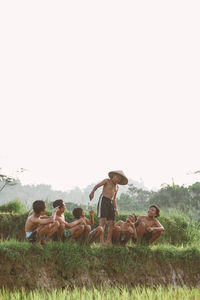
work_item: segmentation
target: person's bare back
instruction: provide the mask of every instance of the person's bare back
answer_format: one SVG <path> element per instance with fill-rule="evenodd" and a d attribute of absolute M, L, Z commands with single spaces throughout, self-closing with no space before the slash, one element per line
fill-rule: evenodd
<path fill-rule="evenodd" d="M 31 232 L 35 230 L 41 225 L 45 225 L 50 223 L 53 222 L 53 217 L 43 216 L 39 216 L 32 211 L 33 212 L 30 212 L 25 224 L 25 232 Z"/>
<path fill-rule="evenodd" d="M 42 238 L 44 235 L 43 243 L 46 243 L 50 237 L 58 228 L 59 224 L 55 221 L 56 215 L 58 208 L 55 208 L 52 214 L 53 215 L 49 217 L 45 215 L 46 210 L 46 206 L 44 201 L 42 200 L 35 200 L 33 204 L 33 211 L 30 212 L 26 221 L 25 226 L 26 239 L 31 242 L 35 242 L 39 244 L 40 244 Z"/>

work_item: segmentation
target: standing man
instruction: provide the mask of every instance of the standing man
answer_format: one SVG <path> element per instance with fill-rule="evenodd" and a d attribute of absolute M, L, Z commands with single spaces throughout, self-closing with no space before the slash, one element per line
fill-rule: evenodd
<path fill-rule="evenodd" d="M 89 196 L 91 202 L 92 198 L 93 199 L 95 191 L 100 187 L 103 186 L 103 190 L 101 195 L 99 199 L 97 210 L 98 216 L 100 219 L 100 225 L 105 231 L 106 221 L 110 222 L 109 223 L 107 240 L 107 244 L 109 245 L 111 241 L 112 237 L 112 233 L 114 225 L 115 218 L 118 214 L 116 199 L 116 197 L 118 190 L 119 189 L 118 184 L 122 185 L 126 185 L 128 182 L 128 180 L 124 173 L 120 170 L 121 171 L 113 171 L 108 173 L 109 178 L 105 179 L 95 186 Z M 104 234 L 102 234 L 100 240 L 101 244 L 104 244 Z"/>

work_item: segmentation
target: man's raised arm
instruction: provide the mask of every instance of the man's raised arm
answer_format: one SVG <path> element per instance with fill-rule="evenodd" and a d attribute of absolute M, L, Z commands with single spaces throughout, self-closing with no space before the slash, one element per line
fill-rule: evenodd
<path fill-rule="evenodd" d="M 105 179 L 96 185 L 95 186 L 89 196 L 91 202 L 92 198 L 93 199 L 95 191 L 100 187 L 104 185 L 108 182 L 108 179 Z"/>

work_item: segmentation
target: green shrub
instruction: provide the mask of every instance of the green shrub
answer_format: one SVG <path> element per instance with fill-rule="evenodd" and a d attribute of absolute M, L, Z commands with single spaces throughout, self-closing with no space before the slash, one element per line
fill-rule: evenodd
<path fill-rule="evenodd" d="M 0 206 L 0 212 L 15 213 L 24 213 L 25 209 L 25 208 L 19 199 L 16 199 L 6 204 Z"/>
<path fill-rule="evenodd" d="M 160 223 L 164 226 L 165 230 L 162 234 L 156 243 L 162 244 L 162 243 L 174 245 L 182 245 L 191 244 L 200 240 L 200 223 L 196 221 L 188 215 L 182 213 L 177 211 L 173 211 L 173 213 L 161 212 L 161 217 L 159 217 Z M 28 212 L 27 212 L 23 214 L 18 214 L 6 213 L 0 214 L 0 235 L 4 238 L 15 238 L 18 240 L 24 240 L 24 228 Z M 65 218 L 67 222 L 71 222 L 75 220 L 71 212 L 65 212 Z M 125 220 L 128 215 L 122 214 L 116 218 L 116 221 L 121 220 Z M 94 227 L 99 226 L 99 219 L 95 213 L 94 216 L 94 220 L 95 222 Z M 46 215 L 51 215 L 52 212 L 48 211 Z M 90 217 L 86 211 L 86 217 Z M 140 213 L 136 215 L 142 215 L 141 211 Z"/>

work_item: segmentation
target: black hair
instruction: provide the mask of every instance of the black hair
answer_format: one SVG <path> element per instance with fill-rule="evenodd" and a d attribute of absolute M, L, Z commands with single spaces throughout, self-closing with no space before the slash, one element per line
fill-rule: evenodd
<path fill-rule="evenodd" d="M 160 215 L 160 211 L 159 207 L 155 205 L 152 205 L 148 208 L 154 207 L 156 210 L 156 217 L 159 217 Z"/>
<path fill-rule="evenodd" d="M 33 211 L 37 214 L 38 214 L 43 211 L 44 211 L 45 207 L 45 202 L 42 200 L 37 200 L 33 202 Z"/>
<path fill-rule="evenodd" d="M 137 217 L 135 213 L 130 214 L 135 218 L 135 221 L 137 221 Z"/>
<path fill-rule="evenodd" d="M 62 199 L 58 199 L 53 202 L 53 206 L 54 208 L 58 207 L 62 208 L 64 205 L 63 200 Z"/>
<path fill-rule="evenodd" d="M 83 210 L 82 208 L 77 208 L 73 209 L 73 214 L 76 219 L 79 219 L 81 217 Z"/>

